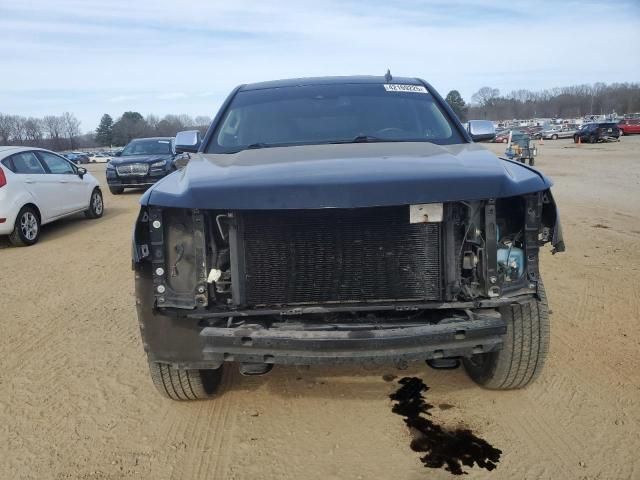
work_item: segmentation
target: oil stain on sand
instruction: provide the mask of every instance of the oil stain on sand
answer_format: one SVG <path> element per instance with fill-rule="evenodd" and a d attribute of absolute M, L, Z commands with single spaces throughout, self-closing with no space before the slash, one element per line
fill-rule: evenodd
<path fill-rule="evenodd" d="M 412 450 L 424 454 L 420 459 L 426 468 L 443 468 L 455 475 L 465 474 L 464 467 L 471 468 L 475 465 L 490 471 L 495 469 L 502 452 L 474 434 L 469 429 L 449 429 L 437 424 L 432 420 L 430 410 L 434 407 L 426 402 L 423 395 L 429 388 L 421 379 L 414 377 L 406 377 L 399 380 L 400 388 L 394 393 L 390 395 L 391 400 L 395 401 L 391 411 L 403 417 L 405 423 L 413 434 L 413 439 L 410 446 Z"/>

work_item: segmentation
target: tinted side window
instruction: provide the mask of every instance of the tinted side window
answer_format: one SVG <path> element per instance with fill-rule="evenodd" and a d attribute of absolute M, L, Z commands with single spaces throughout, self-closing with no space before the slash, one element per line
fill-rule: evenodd
<path fill-rule="evenodd" d="M 58 156 L 47 152 L 38 152 L 38 154 L 43 161 L 46 165 L 51 174 L 76 174 L 74 169 L 69 162 Z"/>
<path fill-rule="evenodd" d="M 8 157 L 1 161 L 4 167 L 5 167 L 14 173 L 15 173 L 15 168 L 11 159 L 11 157 Z"/>
<path fill-rule="evenodd" d="M 22 153 L 15 154 L 10 157 L 14 167 L 14 172 L 20 174 L 44 174 L 45 170 L 33 152 L 20 152 Z"/>

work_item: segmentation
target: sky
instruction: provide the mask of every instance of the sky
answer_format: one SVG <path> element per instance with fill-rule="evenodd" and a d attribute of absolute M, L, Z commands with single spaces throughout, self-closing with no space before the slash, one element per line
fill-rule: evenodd
<path fill-rule="evenodd" d="M 599 0 L 480 1 L 372 0 L 308 1 L 198 0 L 175 2 L 163 0 L 0 0 L 0 112 L 34 117 L 71 111 L 80 119 L 82 131 L 94 130 L 104 112 L 116 118 L 128 109 L 161 116 L 169 113 L 213 116 L 232 88 L 239 84 L 283 78 L 334 75 L 383 75 L 389 67 L 393 75 L 419 77 L 431 83 L 443 96 L 451 89 L 458 89 L 467 102 L 481 86 L 492 86 L 504 93 L 518 89 L 536 90 L 584 83 L 640 82 L 640 0 L 619 0 L 610 3 Z"/>

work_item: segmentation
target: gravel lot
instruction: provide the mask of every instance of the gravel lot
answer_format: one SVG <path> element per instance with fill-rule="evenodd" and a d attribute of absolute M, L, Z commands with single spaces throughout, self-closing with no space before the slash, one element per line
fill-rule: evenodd
<path fill-rule="evenodd" d="M 268 377 L 241 377 L 235 368 L 228 369 L 224 381 L 225 393 L 216 401 L 184 404 L 162 399 L 151 384 L 135 318 L 132 273 L 130 269 L 130 237 L 140 191 L 113 197 L 104 187 L 106 211 L 102 220 L 89 221 L 80 216 L 44 227 L 40 243 L 31 248 L 12 248 L 0 239 L 0 479 L 117 479 L 121 478 L 178 479 L 450 479 L 446 471 L 425 469 L 409 447 L 410 435 L 399 416 L 392 413 L 388 396 L 398 385 L 382 380 L 384 374 L 419 376 L 430 388 L 426 400 L 434 405 L 449 404 L 454 408 L 432 410 L 434 419 L 448 426 L 467 426 L 504 452 L 495 472 L 471 469 L 467 478 L 518 479 L 640 479 L 640 371 L 639 367 L 640 325 L 640 136 L 623 138 L 620 143 L 575 146 L 570 140 L 546 141 L 540 148 L 539 167 L 556 181 L 555 195 L 560 207 L 568 252 L 552 257 L 547 250 L 542 257 L 542 270 L 553 314 L 551 355 L 542 377 L 525 391 L 493 392 L 477 388 L 461 370 L 442 372 L 415 363 L 402 373 L 391 368 L 276 368 Z M 104 165 L 89 165 L 89 169 L 104 182 Z M 491 144 L 488 148 L 501 153 L 505 146 Z"/>

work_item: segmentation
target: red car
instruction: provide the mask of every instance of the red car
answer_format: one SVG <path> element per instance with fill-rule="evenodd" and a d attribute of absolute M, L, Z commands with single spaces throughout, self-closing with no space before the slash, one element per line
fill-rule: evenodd
<path fill-rule="evenodd" d="M 618 127 L 621 135 L 640 134 L 640 119 L 626 119 L 622 120 L 618 123 Z"/>
<path fill-rule="evenodd" d="M 495 137 L 494 140 L 495 143 L 507 143 L 508 141 L 509 134 L 509 130 L 498 133 Z"/>

